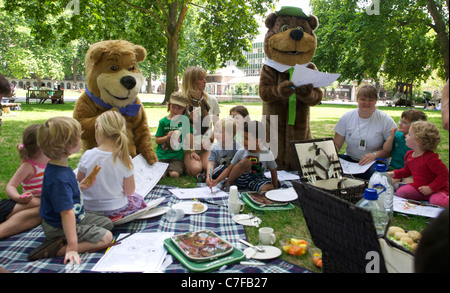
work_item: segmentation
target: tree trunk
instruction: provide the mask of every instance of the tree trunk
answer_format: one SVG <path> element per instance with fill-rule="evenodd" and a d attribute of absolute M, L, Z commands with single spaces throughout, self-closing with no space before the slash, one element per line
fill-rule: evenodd
<path fill-rule="evenodd" d="M 178 62 L 177 58 L 178 54 L 178 36 L 173 36 L 168 39 L 167 56 L 167 63 L 166 70 L 167 68 L 166 77 L 166 89 L 164 102 L 167 102 L 169 100 L 170 96 L 173 92 L 178 91 Z"/>
<path fill-rule="evenodd" d="M 178 9 L 178 1 L 174 1 L 171 3 L 169 3 L 169 17 L 167 25 L 169 35 L 168 38 L 167 56 L 166 77 L 166 89 L 164 102 L 168 102 L 170 96 L 174 91 L 178 91 L 178 37 L 179 31 L 176 26 L 177 25 Z"/>
<path fill-rule="evenodd" d="M 73 76 L 74 90 L 77 90 L 78 87 L 77 82 L 77 59 L 79 58 L 73 58 L 73 63 L 72 68 L 73 72 Z"/>
<path fill-rule="evenodd" d="M 449 39 L 448 32 L 446 28 L 446 23 L 444 19 L 440 14 L 438 10 L 436 2 L 433 0 L 427 0 L 427 8 L 432 17 L 434 21 L 433 28 L 437 34 L 440 45 L 440 52 L 443 59 L 443 65 L 446 79 L 449 79 Z M 441 7 L 441 11 L 442 9 L 444 7 Z M 448 0 L 447 3 L 448 6 Z"/>

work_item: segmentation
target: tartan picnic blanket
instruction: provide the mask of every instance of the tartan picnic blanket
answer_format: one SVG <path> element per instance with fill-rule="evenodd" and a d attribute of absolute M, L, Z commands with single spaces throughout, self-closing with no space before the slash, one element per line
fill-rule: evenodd
<path fill-rule="evenodd" d="M 209 205 L 206 212 L 194 215 L 187 215 L 180 222 L 169 222 L 161 216 L 143 220 L 137 220 L 115 227 L 112 232 L 115 237 L 121 233 L 144 232 L 172 232 L 178 234 L 206 229 L 212 231 L 229 242 L 237 249 L 243 250 L 247 247 L 240 243 L 238 239 L 247 239 L 244 227 L 234 222 L 226 207 L 226 198 L 213 200 L 223 206 Z M 0 241 L 0 267 L 12 272 L 33 273 L 89 273 L 106 251 L 95 252 L 87 254 L 79 254 L 83 262 L 78 266 L 68 266 L 63 263 L 63 257 L 43 259 L 35 261 L 28 261 L 27 256 L 33 249 L 41 244 L 45 238 L 42 228 L 39 226 L 30 230 Z M 267 264 L 263 266 L 247 266 L 237 263 L 228 265 L 225 269 L 213 272 L 234 273 L 307 273 L 311 271 L 278 259 L 263 262 Z M 181 201 L 169 191 L 172 187 L 168 186 L 156 185 L 145 198 L 146 203 L 165 196 L 165 200 L 158 206 L 171 206 Z M 185 273 L 190 272 L 173 256 L 173 262 L 165 269 L 165 273 Z"/>

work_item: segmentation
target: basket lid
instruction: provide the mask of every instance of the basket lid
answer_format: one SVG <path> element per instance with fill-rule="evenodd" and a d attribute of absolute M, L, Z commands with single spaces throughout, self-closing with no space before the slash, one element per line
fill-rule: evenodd
<path fill-rule="evenodd" d="M 378 195 L 376 189 L 370 188 L 366 188 L 363 195 L 364 199 L 371 200 L 376 200 L 378 199 Z"/>

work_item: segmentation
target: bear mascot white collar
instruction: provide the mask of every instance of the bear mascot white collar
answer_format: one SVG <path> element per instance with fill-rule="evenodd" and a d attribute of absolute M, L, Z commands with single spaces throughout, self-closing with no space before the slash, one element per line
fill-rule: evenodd
<path fill-rule="evenodd" d="M 110 40 L 99 42 L 91 45 L 86 54 L 85 61 L 87 85 L 85 92 L 77 99 L 73 115 L 81 124 L 83 129 L 83 151 L 97 146 L 95 138 L 95 120 L 101 113 L 111 110 L 117 110 L 124 116 L 127 122 L 127 135 L 129 142 L 129 150 L 132 158 L 141 153 L 149 164 L 156 162 L 157 158 L 152 146 L 150 130 L 148 126 L 146 114 L 141 102 L 137 96 L 145 78 L 137 65 L 146 58 L 146 51 L 142 46 L 136 45 L 124 40 Z"/>
<path fill-rule="evenodd" d="M 282 7 L 278 12 L 269 14 L 266 18 L 265 24 L 268 29 L 264 41 L 264 51 L 271 64 L 285 64 L 285 70 L 280 71 L 266 64 L 262 67 L 259 86 L 259 94 L 263 102 L 263 113 L 266 119 L 266 137 L 271 139 L 270 145 L 276 159 L 277 168 L 281 170 L 298 170 L 298 163 L 292 159 L 297 156 L 290 146 L 291 141 L 311 139 L 310 120 L 310 107 L 320 103 L 323 95 L 322 90 L 311 85 L 296 87 L 290 80 L 290 73 L 286 69 L 299 64 L 305 64 L 309 68 L 317 70 L 316 66 L 311 61 L 314 55 L 317 43 L 315 34 L 313 32 L 318 26 L 318 19 L 312 15 L 308 16 L 298 7 Z M 277 118 L 277 134 L 271 133 L 271 116 Z"/>

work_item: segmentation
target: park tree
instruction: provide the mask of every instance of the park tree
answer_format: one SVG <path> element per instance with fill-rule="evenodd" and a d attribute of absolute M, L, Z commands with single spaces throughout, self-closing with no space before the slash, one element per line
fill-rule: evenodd
<path fill-rule="evenodd" d="M 232 60 L 243 66 L 246 62 L 242 52 L 251 48 L 251 41 L 258 32 L 259 23 L 256 16 L 265 16 L 273 4 L 274 0 L 108 0 L 81 1 L 47 0 L 4 0 L 6 13 L 14 13 L 18 11 L 29 19 L 34 20 L 31 33 L 37 37 L 41 36 L 42 42 L 50 42 L 55 39 L 60 39 L 66 42 L 77 39 L 84 39 L 91 43 L 104 39 L 125 38 L 130 41 L 144 46 L 147 50 L 150 64 L 161 64 L 162 59 L 165 63 L 166 87 L 166 101 L 172 92 L 178 89 L 179 62 L 179 50 L 191 45 L 198 46 L 197 59 L 201 59 L 206 68 L 212 70 L 225 65 L 226 61 Z M 199 34 L 193 35 L 190 31 L 192 27 Z M 186 22 L 193 26 L 187 28 Z M 148 64 L 145 68 L 152 70 Z M 199 65 L 192 63 L 188 65 Z"/>
<path fill-rule="evenodd" d="M 398 0 L 386 1 L 376 0 L 372 1 L 352 0 L 339 1 L 335 0 L 311 0 L 312 13 L 319 17 L 320 27 L 316 32 L 318 39 L 318 46 L 314 61 L 321 70 L 341 73 L 341 81 L 348 80 L 361 80 L 367 78 L 378 79 L 381 75 L 388 79 L 402 81 L 410 83 L 424 81 L 437 69 L 441 78 L 448 79 L 449 72 L 448 25 L 448 3 L 442 0 Z"/>
<path fill-rule="evenodd" d="M 70 42 L 63 45 L 55 41 L 45 46 L 41 46 L 37 38 L 35 38 L 31 31 L 33 24 L 32 20 L 27 19 L 19 13 L 7 13 L 3 10 L 0 10 L 0 71 L 7 76 L 13 76 L 17 78 L 29 78 L 33 76 L 37 78 L 39 86 L 41 78 L 48 77 L 55 79 L 61 79 L 71 71 L 72 59 L 78 47 L 77 42 Z M 0 0 L 0 8 L 3 4 L 3 0 Z"/>

